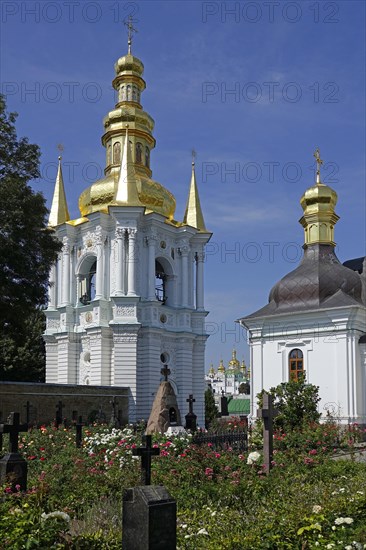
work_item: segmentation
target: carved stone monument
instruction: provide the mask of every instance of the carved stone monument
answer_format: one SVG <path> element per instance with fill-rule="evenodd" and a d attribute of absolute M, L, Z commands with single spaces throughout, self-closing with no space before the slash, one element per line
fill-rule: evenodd
<path fill-rule="evenodd" d="M 153 403 L 151 413 L 147 425 L 146 434 L 161 433 L 166 433 L 169 428 L 180 427 L 181 425 L 181 417 L 174 389 L 167 378 L 171 371 L 165 366 L 161 371 L 165 378 L 165 380 L 161 383 Z"/>

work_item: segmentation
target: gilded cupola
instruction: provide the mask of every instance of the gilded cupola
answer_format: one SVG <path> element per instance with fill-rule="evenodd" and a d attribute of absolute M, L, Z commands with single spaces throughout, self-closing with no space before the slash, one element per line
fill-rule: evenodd
<path fill-rule="evenodd" d="M 313 153 L 317 163 L 316 182 L 313 186 L 307 189 L 301 199 L 300 203 L 304 211 L 303 215 L 300 222 L 304 228 L 305 236 L 305 246 L 316 243 L 335 245 L 334 238 L 334 227 L 340 217 L 335 213 L 335 208 L 337 201 L 337 193 L 328 186 L 322 183 L 320 177 L 320 168 L 324 161 L 320 157 L 319 148 Z"/>
<path fill-rule="evenodd" d="M 142 77 L 144 69 L 143 63 L 131 53 L 132 31 L 129 27 L 128 53 L 116 61 L 115 74 L 112 84 L 116 94 L 116 101 L 115 108 L 107 114 L 104 120 L 104 133 L 102 137 L 102 143 L 106 150 L 106 165 L 104 171 L 104 177 L 94 183 L 82 192 L 79 198 L 79 208 L 83 218 L 96 211 L 107 212 L 110 205 L 115 201 L 121 167 L 122 153 L 125 148 L 126 130 L 128 126 L 128 137 L 139 200 L 142 206 L 146 207 L 146 212 L 153 211 L 163 215 L 169 220 L 173 220 L 175 211 L 176 203 L 174 196 L 158 182 L 152 179 L 152 173 L 150 165 L 150 157 L 156 143 L 153 135 L 154 121 L 150 115 L 144 111 L 141 102 L 141 94 L 145 90 L 146 84 Z"/>

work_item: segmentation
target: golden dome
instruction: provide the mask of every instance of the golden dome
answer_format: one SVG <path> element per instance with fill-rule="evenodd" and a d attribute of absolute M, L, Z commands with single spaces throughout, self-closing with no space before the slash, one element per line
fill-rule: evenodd
<path fill-rule="evenodd" d="M 104 212 L 108 212 L 108 207 L 114 202 L 118 181 L 118 171 L 113 174 L 110 174 L 94 183 L 82 192 L 79 198 L 79 209 L 83 218 L 89 214 L 100 211 Z M 161 214 L 170 220 L 173 220 L 176 204 L 175 197 L 159 183 L 149 178 L 140 176 L 136 176 L 138 193 L 141 203 L 149 210 Z"/>
<path fill-rule="evenodd" d="M 303 209 L 304 213 L 300 221 L 301 225 L 304 227 L 305 237 L 305 247 L 316 243 L 334 245 L 334 227 L 339 218 L 335 212 L 335 208 L 337 201 L 337 193 L 331 188 L 321 182 L 320 175 L 320 166 L 324 163 L 320 158 L 319 148 L 314 154 L 317 164 L 317 173 L 315 185 L 306 190 L 301 198 L 300 203 Z"/>
<path fill-rule="evenodd" d="M 240 363 L 236 356 L 236 351 L 234 348 L 232 352 L 232 357 L 230 361 L 229 362 L 229 369 L 237 369 L 240 367 Z"/>
<path fill-rule="evenodd" d="M 129 70 L 133 73 L 137 73 L 138 75 L 142 75 L 144 70 L 144 66 L 141 60 L 131 54 L 126 54 L 126 55 L 118 59 L 115 65 L 115 71 L 117 75 L 123 72 L 128 74 Z"/>
<path fill-rule="evenodd" d="M 212 363 L 211 362 L 211 366 L 209 370 L 209 375 L 210 377 L 214 377 L 215 375 L 215 371 Z"/>
<path fill-rule="evenodd" d="M 218 369 L 218 372 L 225 373 L 225 367 L 223 361 L 223 359 L 221 359 L 220 362 Z"/>

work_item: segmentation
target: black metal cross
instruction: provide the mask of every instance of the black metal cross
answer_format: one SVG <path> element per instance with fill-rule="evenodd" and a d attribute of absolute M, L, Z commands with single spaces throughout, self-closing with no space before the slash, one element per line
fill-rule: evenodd
<path fill-rule="evenodd" d="M 164 365 L 160 372 L 164 377 L 164 381 L 166 382 L 168 381 L 168 377 L 171 373 L 171 372 L 167 365 Z"/>
<path fill-rule="evenodd" d="M 160 449 L 156 447 L 152 447 L 152 435 L 145 435 L 142 439 L 146 446 L 135 449 L 134 448 L 132 452 L 133 456 L 141 456 L 141 480 L 143 485 L 151 485 L 151 457 L 156 456 L 160 454 Z"/>
<path fill-rule="evenodd" d="M 261 409 L 258 409 L 257 414 L 258 417 L 263 419 L 263 443 L 264 463 L 266 470 L 267 475 L 272 467 L 273 453 L 273 419 L 277 416 L 278 412 L 273 405 L 273 396 L 267 393 L 268 392 L 263 392 L 263 404 Z"/>
<path fill-rule="evenodd" d="M 193 394 L 189 394 L 189 398 L 185 400 L 189 403 L 189 413 L 193 413 L 193 404 L 196 400 L 193 398 Z"/>
<path fill-rule="evenodd" d="M 11 412 L 8 418 L 8 424 L 0 424 L 0 433 L 9 433 L 9 453 L 18 453 L 18 449 L 19 433 L 28 431 L 28 424 L 20 424 L 20 414 L 16 412 Z"/>

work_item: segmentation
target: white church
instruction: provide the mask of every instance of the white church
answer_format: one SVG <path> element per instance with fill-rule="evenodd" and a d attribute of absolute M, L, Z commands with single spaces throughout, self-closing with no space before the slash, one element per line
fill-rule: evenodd
<path fill-rule="evenodd" d="M 204 294 L 204 249 L 211 236 L 205 225 L 200 203 L 193 164 L 187 204 L 183 221 L 174 220 L 176 202 L 174 196 L 151 176 L 150 157 L 156 143 L 153 135 L 154 121 L 141 105 L 141 95 L 146 85 L 142 77 L 144 68 L 142 62 L 131 54 L 131 34 L 128 53 L 115 63 L 115 77 L 112 84 L 118 95 L 118 102 L 105 118 L 102 143 L 106 150 L 106 163 L 103 177 L 82 192 L 79 198 L 80 217 L 70 221 L 60 158 L 49 222 L 64 246 L 51 272 L 45 336 L 46 349 L 46 383 L 120 386 L 129 388 L 129 422 L 148 418 L 153 400 L 162 378 L 161 369 L 166 364 L 170 370 L 169 380 L 174 387 L 182 416 L 187 412 L 186 399 L 193 393 L 198 424 L 204 426 L 205 352 L 206 344 Z"/>
<path fill-rule="evenodd" d="M 343 423 L 356 423 L 366 424 L 366 258 L 351 260 L 342 265 L 335 254 L 334 227 L 339 218 L 335 211 L 337 196 L 335 191 L 321 182 L 320 175 L 321 160 L 318 149 L 315 154 L 318 166 L 316 184 L 305 191 L 300 202 L 304 212 L 300 220 L 305 232 L 304 256 L 299 266 L 276 283 L 270 292 L 268 305 L 238 321 L 247 331 L 250 348 L 251 382 L 251 414 L 256 415 L 256 395 L 263 389 L 267 389 L 305 374 L 307 382 L 318 386 L 321 399 L 319 411 L 325 417 L 329 414 Z"/>

